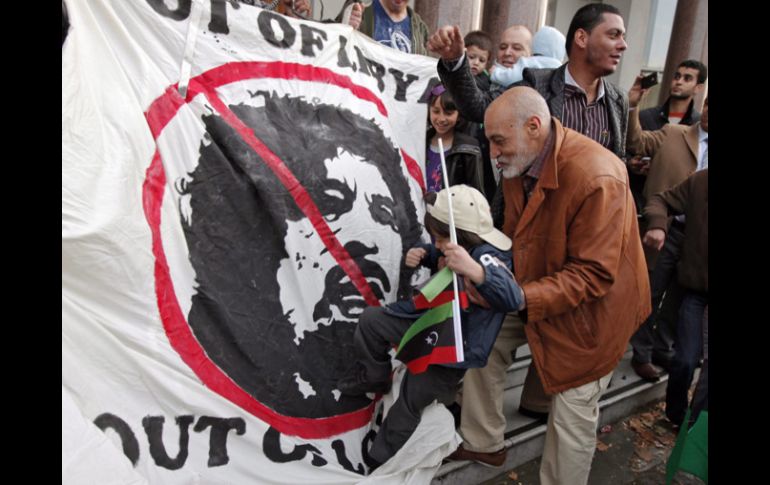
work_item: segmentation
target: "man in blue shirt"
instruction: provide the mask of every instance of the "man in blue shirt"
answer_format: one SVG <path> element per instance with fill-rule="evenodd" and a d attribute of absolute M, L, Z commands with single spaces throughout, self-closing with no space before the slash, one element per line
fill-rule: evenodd
<path fill-rule="evenodd" d="M 358 30 L 382 44 L 405 52 L 426 55 L 428 54 L 425 45 L 429 34 L 427 25 L 423 22 L 419 15 L 407 6 L 407 0 L 373 0 L 370 8 L 366 8 L 359 2 L 352 0 L 346 0 L 341 13 L 336 17 L 336 22 L 341 22 L 346 9 L 353 3 L 348 23 Z"/>

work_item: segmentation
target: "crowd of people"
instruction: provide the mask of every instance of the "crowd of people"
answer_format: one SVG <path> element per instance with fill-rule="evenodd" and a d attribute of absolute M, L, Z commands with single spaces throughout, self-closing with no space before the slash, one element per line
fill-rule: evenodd
<path fill-rule="evenodd" d="M 511 241 L 512 275 L 505 282 L 511 294 L 522 294 L 515 309 L 490 297 L 484 304 L 504 316 L 484 366 L 468 365 L 462 376 L 459 431 L 464 443 L 447 458 L 500 466 L 505 462 L 503 396 L 505 373 L 518 346 L 529 344 L 533 360 L 521 397 L 520 412 L 546 421 L 547 431 L 540 473 L 541 483 L 586 483 L 595 447 L 599 399 L 630 342 L 633 349 L 632 367 L 641 378 L 653 381 L 669 372 L 665 412 L 674 427 L 693 423 L 707 404 L 707 364 L 697 386 L 690 423 L 683 423 L 694 371 L 707 351 L 708 272 L 707 255 L 708 99 L 699 114 L 694 97 L 704 89 L 708 68 L 696 60 L 682 60 L 674 74 L 665 104 L 639 112 L 638 107 L 646 92 L 639 75 L 627 94 L 605 78 L 615 72 L 627 47 L 624 20 L 617 7 L 592 3 L 577 10 L 565 35 L 546 25 L 533 35 L 524 25 L 512 25 L 502 33 L 496 50 L 489 35 L 479 30 L 463 35 L 457 26 L 442 26 L 423 43 L 425 24 L 403 1 L 375 0 L 370 10 L 352 1 L 350 24 L 383 44 L 412 53 L 428 52 L 440 58 L 437 67 L 441 82 L 431 92 L 426 140 L 426 175 L 428 192 L 444 191 L 437 141 L 442 139 L 451 191 L 471 187 L 490 202 L 493 224 Z M 444 251 L 448 265 L 480 290 L 501 275 L 469 257 L 457 264 L 455 252 L 472 253 L 472 246 L 447 247 L 437 235 L 431 255 Z M 364 330 L 387 319 L 365 313 L 360 324 Z M 403 443 L 417 424 L 413 419 L 408 430 L 382 440 Z M 446 386 L 432 396 L 446 403 Z M 381 461 L 396 452 L 395 446 L 377 457 Z M 372 362 L 372 352 L 362 352 L 362 362 Z M 366 382 L 366 372 L 358 370 L 356 382 Z M 381 351 L 376 357 L 381 364 L 390 360 Z M 385 374 L 381 369 L 371 382 L 380 382 Z M 395 42 L 398 31 L 410 42 Z M 426 403 L 409 408 L 418 413 Z M 412 392 L 404 385 L 407 403 Z M 394 434 L 386 425 L 380 433 Z M 379 339 L 380 351 L 388 339 Z"/>

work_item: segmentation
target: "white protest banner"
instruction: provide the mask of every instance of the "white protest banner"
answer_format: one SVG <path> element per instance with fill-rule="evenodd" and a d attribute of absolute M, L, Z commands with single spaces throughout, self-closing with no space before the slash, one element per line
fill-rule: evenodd
<path fill-rule="evenodd" d="M 118 483 L 426 483 L 457 441 L 448 411 L 437 405 L 427 408 L 416 434 L 392 460 L 367 478 L 367 450 L 392 394 L 381 400 L 341 396 L 335 382 L 353 363 L 352 334 L 362 308 L 409 296 L 412 274 L 402 263 L 405 252 L 424 235 L 421 227 L 426 105 L 421 101 L 434 78 L 436 61 L 386 48 L 345 26 L 296 20 L 250 6 L 219 0 L 68 0 L 71 29 L 62 51 L 62 361 L 63 483 L 109 478 Z"/>

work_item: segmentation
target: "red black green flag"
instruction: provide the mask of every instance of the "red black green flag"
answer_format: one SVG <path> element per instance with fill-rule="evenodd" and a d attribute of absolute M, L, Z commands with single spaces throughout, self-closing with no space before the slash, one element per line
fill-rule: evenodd
<path fill-rule="evenodd" d="M 414 298 L 415 308 L 428 310 L 412 324 L 403 337 L 398 347 L 396 357 L 405 363 L 410 372 L 417 374 L 425 371 L 430 364 L 441 364 L 462 362 L 462 338 L 461 331 L 457 333 L 454 318 L 453 303 L 455 294 L 452 288 L 446 289 L 453 281 L 453 273 L 447 267 L 440 271 L 420 290 L 420 294 Z M 459 307 L 463 309 L 468 307 L 467 295 L 462 287 L 462 278 L 458 278 L 458 291 Z"/>

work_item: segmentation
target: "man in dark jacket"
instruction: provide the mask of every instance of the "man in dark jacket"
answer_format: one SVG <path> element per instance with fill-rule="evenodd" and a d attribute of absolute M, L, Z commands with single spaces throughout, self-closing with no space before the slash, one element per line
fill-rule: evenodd
<path fill-rule="evenodd" d="M 670 95 L 663 105 L 643 110 L 638 113 L 642 130 L 659 130 L 668 124 L 688 126 L 696 125 L 701 120 L 701 113 L 694 108 L 694 96 L 704 89 L 707 76 L 707 66 L 696 60 L 688 59 L 679 64 L 671 82 Z M 658 289 L 653 281 L 653 295 L 666 293 L 657 306 L 654 301 L 654 318 L 639 331 L 647 336 L 633 339 L 636 369 L 640 369 L 639 363 L 654 362 L 667 367 L 673 354 L 672 347 L 683 292 L 676 277 L 672 277 L 668 287 Z M 629 160 L 628 166 L 631 189 L 638 204 L 637 209 L 641 213 L 649 195 L 670 188 L 673 184 L 662 186 L 654 180 L 647 186 L 650 164 L 635 165 Z M 648 364 L 639 375 L 649 379 L 657 376 L 661 373 Z M 656 252 L 648 251 L 648 265 L 651 273 L 656 263 Z M 659 165 L 653 173 L 653 177 L 665 169 Z M 690 157 L 684 157 L 674 161 L 678 164 L 685 162 Z M 672 243 L 679 240 L 676 236 L 672 236 Z"/>
<path fill-rule="evenodd" d="M 645 208 L 645 215 L 649 221 L 645 241 L 659 249 L 663 246 L 667 231 L 669 215 L 685 214 L 687 220 L 681 256 L 678 265 L 678 281 L 686 290 L 680 309 L 676 332 L 675 354 L 670 367 L 666 396 L 666 416 L 676 425 L 682 425 L 688 403 L 688 392 L 695 369 L 704 351 L 703 321 L 705 308 L 708 304 L 708 168 L 697 172 L 670 190 L 653 195 Z M 691 423 L 697 419 L 697 411 L 691 418 Z"/>
<path fill-rule="evenodd" d="M 628 105 L 624 92 L 603 78 L 614 73 L 626 48 L 624 23 L 619 11 L 613 6 L 605 4 L 589 4 L 578 10 L 572 20 L 566 39 L 566 44 L 569 62 L 558 69 L 525 69 L 523 81 L 514 85 L 525 85 L 535 88 L 546 100 L 551 113 L 567 127 L 576 130 L 600 143 L 621 158 L 625 156 L 625 136 L 628 114 Z M 486 108 L 502 91 L 485 93 L 477 88 L 464 53 L 464 42 L 457 26 L 444 26 L 431 36 L 428 43 L 429 50 L 439 55 L 438 72 L 442 82 L 453 95 L 463 116 L 472 121 L 482 122 Z M 591 119 L 592 123 L 585 123 L 587 113 Z"/>
<path fill-rule="evenodd" d="M 689 126 L 700 120 L 700 114 L 694 107 L 694 96 L 704 89 L 707 76 L 707 67 L 697 60 L 689 59 L 680 63 L 671 81 L 670 94 L 666 101 L 661 105 L 643 110 L 639 113 L 640 124 L 644 130 L 654 130 L 661 129 L 664 125 L 669 123 L 680 124 Z"/>
<path fill-rule="evenodd" d="M 668 368 L 674 353 L 676 318 L 657 319 L 666 307 L 673 308 L 676 315 L 682 300 L 683 291 L 677 282 L 677 263 L 680 257 L 686 224 L 684 218 L 680 217 L 671 220 L 665 241 L 660 251 L 651 250 L 646 253 L 650 279 L 653 313 L 633 337 L 631 341 L 633 348 L 632 367 L 639 376 L 652 382 L 660 378 L 661 372 L 657 365 Z M 648 200 L 655 194 L 669 189 L 681 182 L 694 172 L 708 167 L 708 98 L 705 100 L 701 120 L 692 126 L 666 124 L 661 130 L 645 131 L 640 129 L 636 107 L 643 96 L 639 76 L 629 92 L 629 101 L 632 108 L 629 121 L 628 141 L 629 149 L 639 154 L 653 157 L 645 185 L 644 196 Z"/>

